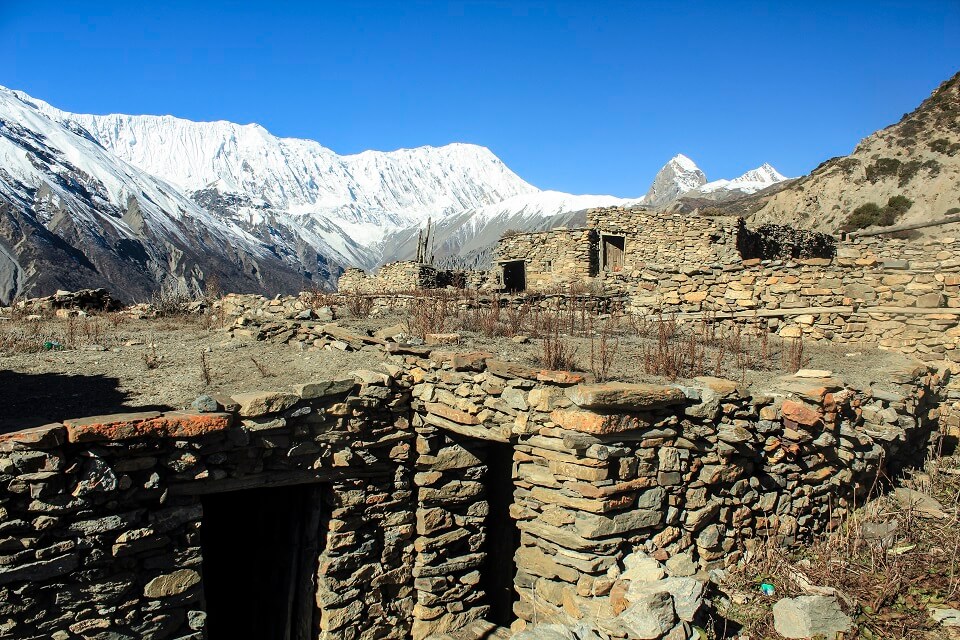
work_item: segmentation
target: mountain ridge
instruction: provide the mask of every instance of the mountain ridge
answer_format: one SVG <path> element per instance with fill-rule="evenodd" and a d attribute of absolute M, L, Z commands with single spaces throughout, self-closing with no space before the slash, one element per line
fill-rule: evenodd
<path fill-rule="evenodd" d="M 199 285 L 207 272 L 219 270 L 223 283 L 246 287 L 330 285 L 346 265 L 372 269 L 387 260 L 413 258 L 416 232 L 432 219 L 440 256 L 455 261 L 482 267 L 498 237 L 507 229 L 540 230 L 569 223 L 588 207 L 648 205 L 645 197 L 626 198 L 604 195 L 579 195 L 538 189 L 515 174 L 487 147 L 463 143 L 341 155 L 315 141 L 302 138 L 279 138 L 257 123 L 237 124 L 224 120 L 196 122 L 173 116 L 90 115 L 69 113 L 20 91 L 1 88 L 0 120 L 29 122 L 13 144 L 21 151 L 0 160 L 0 171 L 17 166 L 21 178 L 6 180 L 7 209 L 29 217 L 55 236 L 67 219 L 83 220 L 92 236 L 62 241 L 81 254 L 90 250 L 103 265 L 124 259 L 97 234 L 97 227 L 114 228 L 114 244 L 121 241 L 164 247 L 197 257 L 191 269 L 163 266 L 161 256 L 153 255 L 136 286 L 126 287 L 137 295 L 170 279 Z M 99 200 L 59 210 L 58 219 L 33 197 L 44 184 L 49 192 L 64 180 L 79 184 L 88 179 L 112 185 Z M 690 158 L 680 155 L 670 161 L 681 169 L 660 183 L 676 197 L 707 182 Z M 76 162 L 64 178 L 48 163 L 42 175 L 24 167 L 51 153 L 72 157 Z M 30 139 L 55 140 L 52 151 L 30 150 Z M 228 255 L 204 249 L 203 234 L 223 247 Z M 54 273 L 48 288 L 72 275 Z M 25 268 L 10 264 L 7 272 L 23 275 Z M 3 246 L 0 264 L 15 253 Z M 16 288 L 17 277 L 9 277 L 7 295 Z M 686 180 L 684 169 L 700 174 L 695 181 Z M 123 269 L 103 267 L 107 271 L 122 279 Z M 50 279 L 33 275 L 34 288 Z M 70 189 L 58 197 L 72 198 Z M 718 192 L 730 191 L 721 183 Z"/>

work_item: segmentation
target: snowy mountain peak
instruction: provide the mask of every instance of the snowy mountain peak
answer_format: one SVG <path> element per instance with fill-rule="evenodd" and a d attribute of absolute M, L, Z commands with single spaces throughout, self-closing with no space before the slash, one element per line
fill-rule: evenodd
<path fill-rule="evenodd" d="M 659 206 L 675 200 L 679 196 L 700 186 L 707 182 L 706 176 L 691 159 L 682 154 L 678 154 L 665 164 L 657 174 L 648 192 L 644 198 L 644 204 L 651 206 Z"/>
<path fill-rule="evenodd" d="M 693 160 L 683 154 L 677 154 L 667 163 L 674 165 L 683 171 L 688 172 L 695 172 L 700 171 L 698 167 Z"/>
<path fill-rule="evenodd" d="M 719 191 L 737 191 L 748 194 L 756 192 L 788 179 L 787 177 L 781 174 L 769 163 L 765 163 L 759 167 L 748 171 L 733 180 L 716 180 L 703 185 L 696 190 L 701 193 L 713 193 Z"/>

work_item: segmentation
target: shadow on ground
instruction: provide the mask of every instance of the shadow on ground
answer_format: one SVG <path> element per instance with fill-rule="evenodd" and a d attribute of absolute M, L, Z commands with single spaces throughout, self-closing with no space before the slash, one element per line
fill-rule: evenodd
<path fill-rule="evenodd" d="M 136 406 L 127 404 L 128 394 L 119 388 L 119 379 L 101 375 L 69 375 L 53 373 L 29 374 L 0 369 L 0 434 L 73 418 L 134 411 L 167 410 L 172 408 L 163 405 Z"/>

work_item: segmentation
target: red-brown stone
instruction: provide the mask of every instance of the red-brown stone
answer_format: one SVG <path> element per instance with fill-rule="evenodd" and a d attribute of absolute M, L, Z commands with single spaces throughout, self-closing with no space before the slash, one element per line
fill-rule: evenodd
<path fill-rule="evenodd" d="M 461 411 L 452 408 L 442 403 L 426 403 L 425 408 L 429 412 L 457 423 L 467 425 L 479 425 L 481 422 L 477 416 Z"/>
<path fill-rule="evenodd" d="M 605 434 L 618 433 L 648 428 L 650 424 L 649 420 L 638 415 L 624 414 L 601 414 L 588 411 L 568 410 L 556 409 L 551 414 L 551 420 L 565 429 L 579 432 L 597 434 Z"/>
<path fill-rule="evenodd" d="M 538 373 L 536 377 L 538 381 L 569 385 L 582 383 L 586 380 L 584 375 L 567 371 L 543 370 Z"/>
<path fill-rule="evenodd" d="M 145 437 L 191 437 L 222 430 L 230 426 L 232 418 L 231 414 L 224 413 L 174 412 L 163 414 L 156 412 L 148 412 L 106 415 L 64 421 L 68 436 L 70 442 L 83 442 L 113 440 L 124 440 Z"/>
<path fill-rule="evenodd" d="M 781 412 L 784 417 L 793 421 L 801 425 L 810 426 L 814 426 L 818 424 L 822 418 L 821 412 L 809 405 L 791 400 L 784 400 L 781 408 Z"/>

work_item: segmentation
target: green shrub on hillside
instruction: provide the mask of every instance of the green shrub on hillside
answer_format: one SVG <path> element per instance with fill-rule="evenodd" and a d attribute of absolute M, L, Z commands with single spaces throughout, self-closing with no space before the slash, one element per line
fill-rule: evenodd
<path fill-rule="evenodd" d="M 914 203 L 903 195 L 890 197 L 886 206 L 881 207 L 875 203 L 867 203 L 856 208 L 847 219 L 842 228 L 847 231 L 862 229 L 873 226 L 892 226 Z"/>
<path fill-rule="evenodd" d="M 874 163 L 865 167 L 865 173 L 867 178 L 872 184 L 885 177 L 897 175 L 901 166 L 901 162 L 893 158 L 880 158 Z"/>

